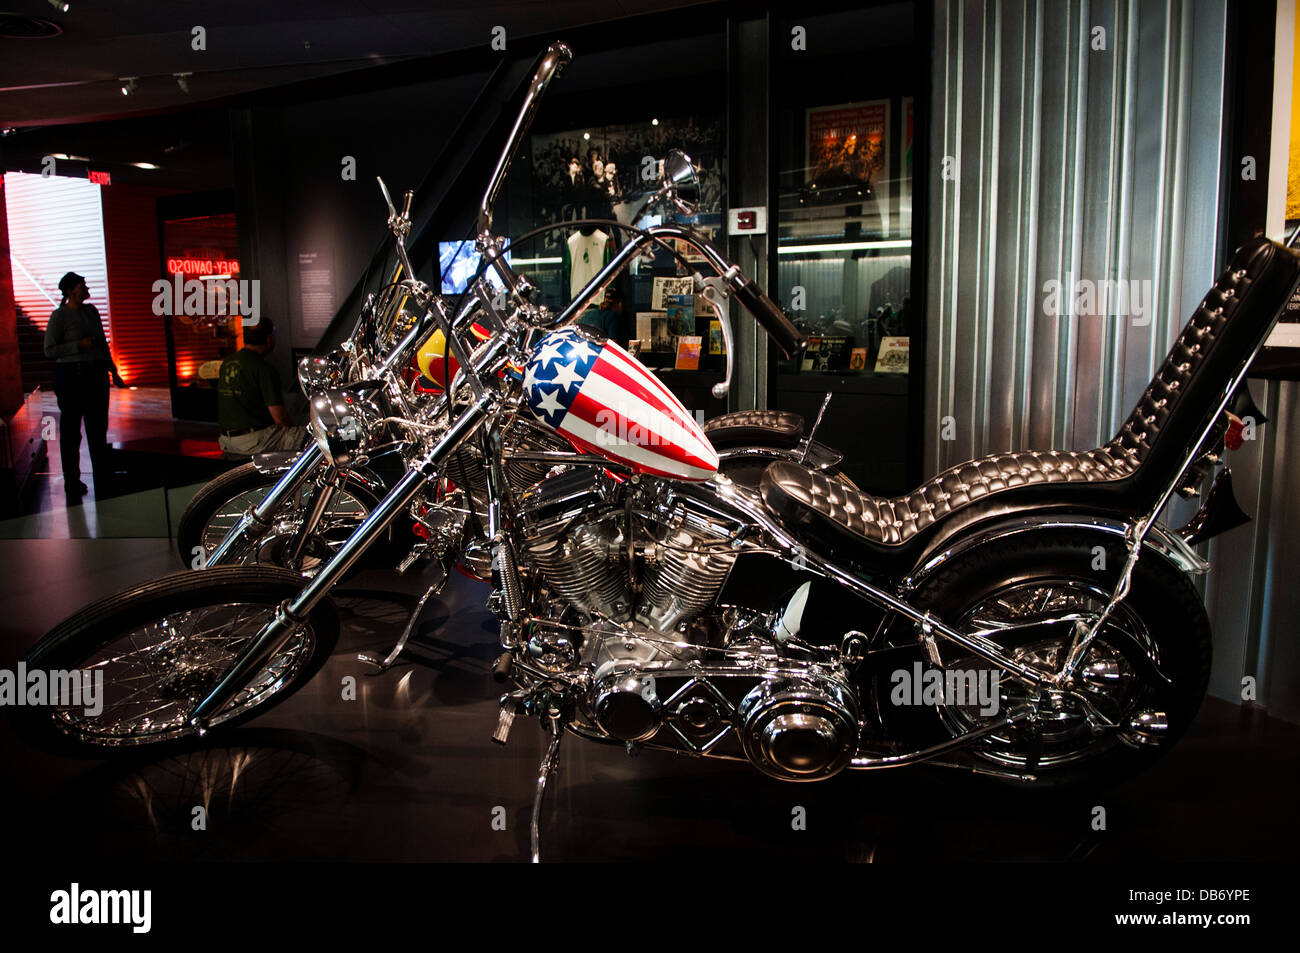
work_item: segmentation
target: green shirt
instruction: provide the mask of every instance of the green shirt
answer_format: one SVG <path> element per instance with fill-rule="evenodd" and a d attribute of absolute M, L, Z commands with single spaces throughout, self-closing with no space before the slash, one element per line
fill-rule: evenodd
<path fill-rule="evenodd" d="M 280 378 L 276 369 L 258 352 L 244 348 L 225 358 L 220 369 L 218 384 L 218 418 L 221 431 L 237 431 L 266 428 L 274 423 L 267 407 L 284 403 Z"/>
<path fill-rule="evenodd" d="M 44 352 L 47 357 L 61 363 L 100 361 L 111 361 L 111 356 L 99 313 L 93 305 L 83 304 L 79 309 L 64 304 L 51 313 L 46 329 L 44 341 Z M 93 342 L 91 347 L 85 351 L 79 350 L 78 341 L 89 337 Z"/>

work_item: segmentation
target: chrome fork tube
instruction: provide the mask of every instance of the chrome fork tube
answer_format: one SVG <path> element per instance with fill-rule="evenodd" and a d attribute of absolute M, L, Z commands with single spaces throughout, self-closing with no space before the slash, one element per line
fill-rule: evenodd
<path fill-rule="evenodd" d="M 222 564 L 232 557 L 237 557 L 247 543 L 249 532 L 255 528 L 261 533 L 269 527 L 271 519 L 308 476 L 314 472 L 323 462 L 323 456 L 318 446 L 313 443 L 300 454 L 295 462 L 260 503 L 247 511 L 236 526 L 232 528 L 204 564 L 209 567 Z"/>
<path fill-rule="evenodd" d="M 317 487 L 310 511 L 293 537 L 289 548 L 288 561 L 291 567 L 296 566 L 308 539 L 312 536 L 341 486 L 343 476 L 335 471 L 334 478 Z"/>
<path fill-rule="evenodd" d="M 189 723 L 201 730 L 206 729 L 208 720 L 235 696 L 293 633 L 310 612 L 354 564 L 364 551 L 395 517 L 406 510 L 429 480 L 435 476 L 442 461 L 459 447 L 490 414 L 498 397 L 490 390 L 467 408 L 432 449 L 407 472 L 384 499 L 297 596 L 281 605 L 272 619 L 253 640 L 239 660 L 192 712 Z"/>

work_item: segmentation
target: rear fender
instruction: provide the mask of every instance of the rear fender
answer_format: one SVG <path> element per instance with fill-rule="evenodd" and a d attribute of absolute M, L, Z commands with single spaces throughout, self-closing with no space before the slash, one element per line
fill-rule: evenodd
<path fill-rule="evenodd" d="M 914 591 L 931 575 L 943 565 L 973 549 L 1012 536 L 1069 530 L 1082 530 L 1098 534 L 1098 538 L 1117 538 L 1122 542 L 1126 537 L 1127 525 L 1123 520 L 1093 515 L 1045 514 L 1040 516 L 1024 517 L 976 527 L 942 543 L 940 547 L 925 554 L 903 581 L 900 588 L 904 594 Z M 1144 538 L 1143 552 L 1155 554 L 1185 573 L 1194 575 L 1206 573 L 1211 565 L 1196 553 L 1180 536 L 1159 526 L 1153 526 Z"/>

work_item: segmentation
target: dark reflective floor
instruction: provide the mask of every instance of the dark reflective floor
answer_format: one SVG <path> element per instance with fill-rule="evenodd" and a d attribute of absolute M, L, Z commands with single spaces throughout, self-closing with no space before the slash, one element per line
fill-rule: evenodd
<path fill-rule="evenodd" d="M 528 817 L 543 734 L 534 723 L 519 719 L 507 748 L 492 744 L 497 688 L 486 673 L 497 651 L 495 623 L 483 607 L 486 587 L 457 576 L 427 611 L 407 653 L 388 674 L 371 678 L 354 654 L 388 649 L 418 596 L 418 582 L 374 571 L 357 576 L 337 593 L 344 626 L 337 653 L 312 683 L 263 718 L 186 754 L 120 764 L 56 759 L 24 747 L 0 720 L 7 849 L 87 859 L 518 861 L 528 857 Z M 821 784 L 789 785 L 767 779 L 742 766 L 599 746 L 568 737 L 544 832 L 543 855 L 550 860 L 638 860 L 714 856 L 865 861 L 1006 860 L 1089 861 L 1293 859 L 1300 842 L 1295 814 L 1300 728 L 1209 699 L 1191 732 L 1157 768 L 1098 799 L 1028 796 L 995 783 L 936 768 L 845 775 Z M 0 666 L 6 667 L 55 622 L 86 601 L 173 568 L 166 540 L 0 540 Z M 206 831 L 191 830 L 192 809 L 201 804 L 209 813 Z M 345 676 L 357 676 L 357 700 L 343 701 L 341 687 Z M 806 831 L 790 829 L 795 807 L 806 809 Z M 1106 831 L 1092 830 L 1093 808 L 1106 810 Z M 505 817 L 505 831 L 492 829 L 494 812 Z"/>
<path fill-rule="evenodd" d="M 169 392 L 166 388 L 144 387 L 111 390 L 107 435 L 111 448 L 109 473 L 94 474 L 87 440 L 83 436 L 80 443 L 80 471 L 91 492 L 82 497 L 68 498 L 60 457 L 57 400 L 52 392 L 42 393 L 42 411 L 50 422 L 46 456 L 18 510 L 0 519 L 0 539 L 49 538 L 166 537 L 174 528 L 193 494 L 216 474 L 237 464 L 221 458 L 216 424 L 173 419 Z"/>

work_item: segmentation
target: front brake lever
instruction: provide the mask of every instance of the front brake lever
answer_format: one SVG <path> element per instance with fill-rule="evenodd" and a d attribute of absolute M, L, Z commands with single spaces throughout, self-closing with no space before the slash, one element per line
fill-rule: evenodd
<path fill-rule="evenodd" d="M 734 363 L 734 353 L 732 329 L 729 317 L 729 294 L 725 280 L 720 277 L 705 278 L 697 272 L 694 276 L 696 286 L 700 289 L 700 293 L 710 304 L 718 316 L 722 331 L 726 356 L 726 370 L 724 380 L 713 386 L 711 392 L 714 397 L 720 399 L 727 396 L 731 385 Z"/>
<path fill-rule="evenodd" d="M 381 190 L 382 195 L 390 213 L 390 225 L 397 216 L 396 210 L 390 194 L 382 177 L 377 176 L 377 181 Z"/>

